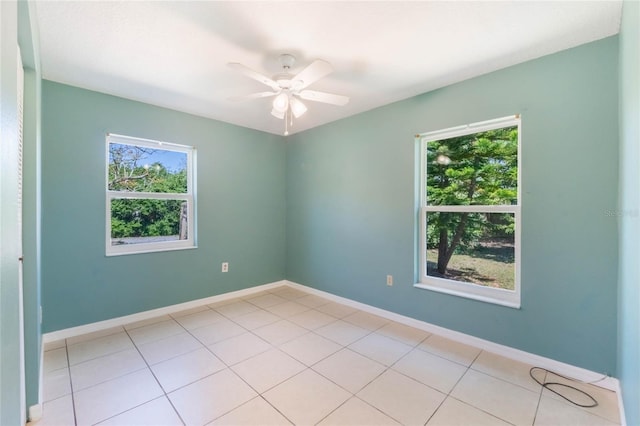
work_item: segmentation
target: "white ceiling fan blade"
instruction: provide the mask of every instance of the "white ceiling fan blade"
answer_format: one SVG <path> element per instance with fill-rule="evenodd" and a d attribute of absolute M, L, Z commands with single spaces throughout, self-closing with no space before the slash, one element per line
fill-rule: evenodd
<path fill-rule="evenodd" d="M 296 90 L 301 90 L 334 71 L 332 65 L 325 61 L 317 59 L 305 68 L 293 78 L 294 86 Z"/>
<path fill-rule="evenodd" d="M 346 105 L 349 101 L 349 97 L 346 96 L 329 93 L 310 90 L 302 90 L 298 95 L 300 98 L 308 100 L 313 101 L 331 104 L 341 106 Z"/>
<path fill-rule="evenodd" d="M 254 93 L 246 95 L 242 95 L 230 97 L 229 96 L 228 100 L 233 101 L 242 101 L 255 99 L 269 97 L 274 96 L 278 94 L 278 92 L 257 92 L 259 93 Z"/>
<path fill-rule="evenodd" d="M 275 90 L 279 90 L 280 88 L 278 84 L 274 80 L 243 65 L 239 63 L 228 63 L 229 67 L 244 74 L 245 75 L 266 85 L 273 88 Z"/>

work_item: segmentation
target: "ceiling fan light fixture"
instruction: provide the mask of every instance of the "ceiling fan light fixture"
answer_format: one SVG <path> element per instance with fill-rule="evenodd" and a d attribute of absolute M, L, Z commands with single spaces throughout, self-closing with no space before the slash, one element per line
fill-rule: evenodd
<path fill-rule="evenodd" d="M 279 119 L 284 119 L 285 115 L 285 111 L 279 111 L 274 108 L 273 108 L 271 112 L 271 114 L 275 117 Z"/>
<path fill-rule="evenodd" d="M 273 110 L 283 114 L 286 112 L 289 106 L 289 97 L 287 93 L 281 93 L 274 99 L 273 104 Z"/>
<path fill-rule="evenodd" d="M 298 118 L 302 116 L 307 110 L 307 109 L 306 105 L 299 100 L 294 97 L 293 96 L 290 100 L 290 106 L 293 114 L 295 118 Z"/>

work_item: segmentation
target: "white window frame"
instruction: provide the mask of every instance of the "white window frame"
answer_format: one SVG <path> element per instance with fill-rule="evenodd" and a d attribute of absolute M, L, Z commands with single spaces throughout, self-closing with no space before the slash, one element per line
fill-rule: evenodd
<path fill-rule="evenodd" d="M 194 147 L 165 142 L 107 133 L 106 140 L 106 172 L 105 176 L 106 200 L 106 236 L 105 240 L 106 250 L 106 256 L 113 256 L 131 254 L 157 252 L 187 249 L 197 248 L 196 242 L 195 209 L 195 181 L 196 151 Z M 185 153 L 187 157 L 187 193 L 161 193 L 114 191 L 109 191 L 109 147 L 111 143 L 129 145 Z M 168 200 L 183 200 L 187 202 L 187 239 L 182 240 L 120 245 L 111 245 L 111 203 L 112 199 L 145 199 Z"/>
<path fill-rule="evenodd" d="M 420 144 L 420 157 L 419 166 L 420 180 L 419 239 L 419 278 L 415 287 L 519 309 L 521 305 L 521 205 L 521 166 L 522 162 L 521 151 L 521 120 L 520 115 L 510 116 L 417 135 L 417 140 Z M 518 145 L 517 149 L 518 163 L 517 190 L 517 205 L 499 205 L 433 206 L 427 205 L 427 190 L 426 186 L 427 170 L 426 158 L 428 142 L 473 134 L 517 125 L 518 131 Z M 515 269 L 514 290 L 487 287 L 476 284 L 436 277 L 427 275 L 427 264 L 426 260 L 427 250 L 427 212 L 471 212 L 494 213 L 514 213 L 515 227 Z"/>

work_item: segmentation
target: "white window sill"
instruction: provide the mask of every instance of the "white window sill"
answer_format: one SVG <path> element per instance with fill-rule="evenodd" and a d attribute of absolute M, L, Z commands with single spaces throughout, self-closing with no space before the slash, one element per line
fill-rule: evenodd
<path fill-rule="evenodd" d="M 515 309 L 520 309 L 521 305 L 519 301 L 515 302 L 510 301 L 499 298 L 479 294 L 475 294 L 464 291 L 447 288 L 445 288 L 439 285 L 435 285 L 424 283 L 416 283 L 413 287 L 461 297 L 503 306 Z"/>
<path fill-rule="evenodd" d="M 107 258 L 108 257 L 126 255 L 142 254 L 159 252 L 176 251 L 194 249 L 198 249 L 197 245 L 189 245 L 191 246 L 175 247 L 153 248 L 141 248 L 137 250 L 115 251 L 110 251 L 106 253 Z"/>

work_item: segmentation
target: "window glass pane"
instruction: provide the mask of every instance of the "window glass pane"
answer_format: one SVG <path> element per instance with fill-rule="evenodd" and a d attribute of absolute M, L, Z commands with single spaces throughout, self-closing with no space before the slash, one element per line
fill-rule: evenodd
<path fill-rule="evenodd" d="M 514 126 L 462 136 L 427 142 L 427 205 L 517 205 L 517 187 L 518 165 L 517 161 L 518 139 L 518 126 Z"/>
<path fill-rule="evenodd" d="M 427 276 L 442 278 L 476 284 L 482 286 L 514 290 L 515 274 L 515 215 L 511 213 L 479 213 L 427 212 Z"/>
<path fill-rule="evenodd" d="M 183 240 L 187 239 L 188 222 L 187 201 L 181 200 L 135 199 L 111 199 L 111 245 L 139 244 Z"/>
<path fill-rule="evenodd" d="M 168 193 L 187 193 L 187 153 L 125 144 L 109 143 L 109 164 L 108 189 L 113 191 Z"/>

